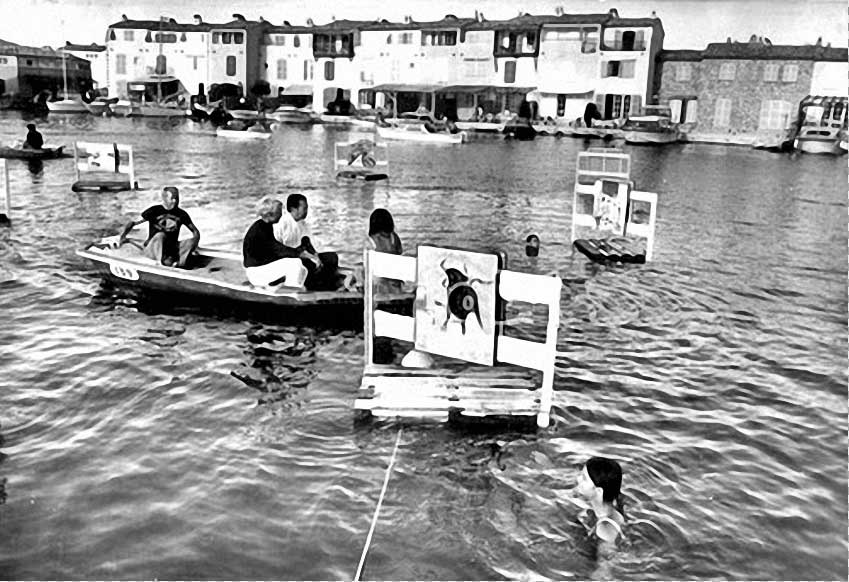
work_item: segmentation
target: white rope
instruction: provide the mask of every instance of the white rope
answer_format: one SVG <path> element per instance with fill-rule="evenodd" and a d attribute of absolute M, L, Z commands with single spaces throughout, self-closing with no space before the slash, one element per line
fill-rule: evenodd
<path fill-rule="evenodd" d="M 378 500 L 362 554 L 353 582 L 358 582 L 360 578 L 376 525 L 381 507 L 388 484 L 394 462 L 400 441 L 401 433 L 403 429 L 401 428 L 398 432 L 393 450 L 386 472 L 382 488 Z"/>

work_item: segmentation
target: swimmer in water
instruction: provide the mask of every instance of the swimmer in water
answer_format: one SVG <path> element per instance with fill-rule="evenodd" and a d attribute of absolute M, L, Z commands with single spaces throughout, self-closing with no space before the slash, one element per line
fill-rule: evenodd
<path fill-rule="evenodd" d="M 593 533 L 598 539 L 600 544 L 612 549 L 617 541 L 621 537 L 625 519 L 620 490 L 622 478 L 622 470 L 620 464 L 615 460 L 599 457 L 592 457 L 587 461 L 577 479 L 576 492 L 583 500 L 587 501 L 595 516 L 596 520 Z"/>

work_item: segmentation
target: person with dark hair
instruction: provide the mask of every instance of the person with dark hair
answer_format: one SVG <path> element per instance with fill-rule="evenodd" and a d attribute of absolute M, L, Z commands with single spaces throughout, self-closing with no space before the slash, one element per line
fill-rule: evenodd
<path fill-rule="evenodd" d="M 166 266 L 174 266 L 186 268 L 188 258 L 199 244 L 200 234 L 186 211 L 179 207 L 179 189 L 170 185 L 162 189 L 162 204 L 153 206 L 142 212 L 141 219 L 129 221 L 120 235 L 118 241 L 119 246 L 125 242 L 127 234 L 136 226 L 145 221 L 149 223 L 149 235 L 144 245 L 144 255 Z M 179 233 L 183 225 L 193 234 L 193 239 L 179 240 Z"/>
<path fill-rule="evenodd" d="M 601 120 L 602 116 L 596 104 L 590 101 L 586 106 L 583 118 L 585 127 L 590 128 L 593 126 L 593 120 Z"/>
<path fill-rule="evenodd" d="M 394 221 L 390 212 L 383 208 L 378 208 L 371 213 L 369 221 L 369 239 L 374 249 L 380 252 L 402 255 L 403 250 L 402 243 L 394 228 Z"/>
<path fill-rule="evenodd" d="M 310 231 L 305 222 L 308 212 L 308 203 L 306 197 L 299 193 L 294 193 L 287 196 L 286 209 L 281 219 L 273 225 L 274 236 L 277 241 L 288 247 L 301 249 L 300 257 L 308 272 L 305 284 L 307 289 L 336 289 L 337 283 L 338 255 L 333 252 L 318 253 L 313 246 L 310 237 Z"/>
<path fill-rule="evenodd" d="M 537 257 L 539 253 L 540 242 L 539 237 L 535 234 L 529 234 L 526 239 L 526 246 L 525 250 L 528 257 Z"/>
<path fill-rule="evenodd" d="M 576 489 L 578 495 L 590 504 L 590 508 L 595 515 L 596 521 L 593 532 L 601 544 L 606 545 L 609 550 L 622 534 L 622 529 L 625 522 L 624 508 L 621 499 L 622 470 L 620 464 L 612 459 L 600 457 L 592 457 L 585 464 L 578 478 Z"/>
<path fill-rule="evenodd" d="M 26 148 L 41 150 L 42 149 L 44 142 L 42 134 L 36 130 L 36 124 L 30 123 L 26 125 L 28 132 L 25 139 L 24 146 Z"/>

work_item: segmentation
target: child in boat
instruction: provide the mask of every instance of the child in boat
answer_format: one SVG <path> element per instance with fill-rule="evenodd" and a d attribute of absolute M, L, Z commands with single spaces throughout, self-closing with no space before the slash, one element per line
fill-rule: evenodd
<path fill-rule="evenodd" d="M 539 253 L 540 243 L 539 237 L 535 234 L 529 234 L 526 239 L 526 245 L 525 249 L 527 257 L 537 257 Z"/>
<path fill-rule="evenodd" d="M 592 457 L 586 462 L 577 479 L 576 492 L 581 498 L 589 503 L 589 508 L 595 516 L 595 524 L 592 529 L 592 534 L 599 540 L 599 556 L 606 556 L 610 554 L 621 535 L 625 519 L 621 496 L 622 468 L 616 460 L 600 457 Z"/>
<path fill-rule="evenodd" d="M 369 221 L 369 230 L 368 234 L 370 243 L 375 250 L 382 252 L 401 255 L 403 251 L 402 243 L 394 228 L 394 221 L 390 212 L 383 208 L 378 208 L 371 213 Z"/>

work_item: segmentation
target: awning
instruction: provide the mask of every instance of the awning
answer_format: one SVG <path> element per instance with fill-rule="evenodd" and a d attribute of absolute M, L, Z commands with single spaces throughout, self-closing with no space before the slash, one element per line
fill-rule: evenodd
<path fill-rule="evenodd" d="M 545 83 L 536 89 L 539 93 L 552 94 L 577 95 L 582 95 L 594 92 L 595 86 L 591 84 L 581 83 L 551 83 L 545 84 Z"/>
<path fill-rule="evenodd" d="M 807 95 L 800 103 L 801 108 L 813 105 L 816 106 L 827 106 L 842 102 L 842 103 L 846 103 L 849 98 L 842 96 L 829 96 Z"/>
<path fill-rule="evenodd" d="M 505 93 L 527 93 L 535 89 L 534 87 L 512 86 L 473 85 L 451 85 L 438 88 L 438 93 L 467 93 L 471 94 L 493 92 L 500 94 Z"/>
<path fill-rule="evenodd" d="M 294 84 L 286 87 L 282 94 L 288 96 L 313 96 L 313 87 L 310 85 L 301 84 L 301 85 Z"/>
<path fill-rule="evenodd" d="M 383 84 L 372 87 L 363 87 L 362 90 L 369 90 L 383 92 L 404 92 L 427 93 L 434 92 L 441 89 L 441 86 L 437 85 L 421 84 L 403 84 L 391 83 L 389 84 Z"/>

